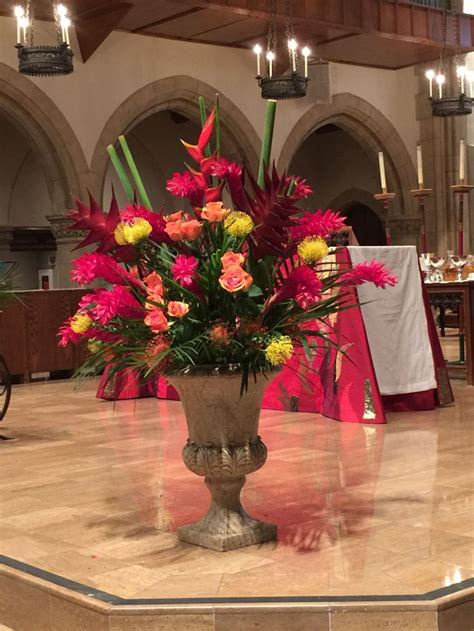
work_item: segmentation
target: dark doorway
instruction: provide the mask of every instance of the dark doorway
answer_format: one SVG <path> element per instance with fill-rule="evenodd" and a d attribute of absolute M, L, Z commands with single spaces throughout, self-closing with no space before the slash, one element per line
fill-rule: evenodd
<path fill-rule="evenodd" d="M 363 246 L 382 245 L 386 244 L 385 232 L 383 223 L 375 212 L 367 206 L 358 202 L 352 202 L 341 209 L 341 214 L 346 217 L 346 224 L 352 226 L 355 235 L 358 241 L 359 245 Z"/>

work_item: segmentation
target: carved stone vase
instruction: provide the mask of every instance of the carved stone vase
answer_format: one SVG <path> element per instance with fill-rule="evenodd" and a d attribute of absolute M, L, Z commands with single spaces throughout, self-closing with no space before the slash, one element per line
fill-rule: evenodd
<path fill-rule="evenodd" d="M 246 476 L 262 467 L 267 459 L 267 449 L 258 434 L 258 423 L 264 390 L 274 377 L 259 375 L 256 381 L 250 376 L 247 390 L 240 395 L 242 372 L 229 366 L 201 366 L 177 373 L 167 374 L 166 378 L 177 390 L 184 408 L 189 434 L 189 439 L 183 450 L 183 459 L 187 468 L 197 475 L 204 477 L 212 499 L 208 512 L 200 521 L 177 529 L 179 540 L 219 551 L 225 551 L 276 539 L 276 526 L 263 523 L 249 516 L 242 507 L 240 495 Z"/>

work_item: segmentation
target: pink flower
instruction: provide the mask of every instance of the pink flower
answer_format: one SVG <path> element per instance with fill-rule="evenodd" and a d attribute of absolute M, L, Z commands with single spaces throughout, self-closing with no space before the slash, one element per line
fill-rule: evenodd
<path fill-rule="evenodd" d="M 134 275 L 129 272 L 109 256 L 98 253 L 86 253 L 75 259 L 74 263 L 75 267 L 71 272 L 71 280 L 81 285 L 86 285 L 98 278 L 104 279 L 107 283 L 124 285 L 128 284 L 135 285 L 139 284 Z"/>
<path fill-rule="evenodd" d="M 298 219 L 298 225 L 290 229 L 290 233 L 292 240 L 297 244 L 307 237 L 319 237 L 326 238 L 339 229 L 344 226 L 344 218 L 337 212 L 330 210 L 323 211 L 319 210 L 315 213 L 307 212 Z"/>
<path fill-rule="evenodd" d="M 286 185 L 290 186 L 291 182 L 294 181 L 296 182 L 296 186 L 291 196 L 293 198 L 297 200 L 303 199 L 309 197 L 313 192 L 313 188 L 309 185 L 305 179 L 298 177 L 286 177 Z"/>
<path fill-rule="evenodd" d="M 381 262 L 374 260 L 367 262 L 363 262 L 356 265 L 350 270 L 341 276 L 340 281 L 342 285 L 360 285 L 366 282 L 372 282 L 376 287 L 383 288 L 387 285 L 393 286 L 397 284 L 397 278 L 395 275 L 391 275 Z"/>
<path fill-rule="evenodd" d="M 202 188 L 199 185 L 196 180 L 190 172 L 187 171 L 183 173 L 176 172 L 167 182 L 166 190 L 175 196 L 189 199 L 193 206 L 202 206 L 204 196 Z"/>
<path fill-rule="evenodd" d="M 320 300 L 323 284 L 314 269 L 306 265 L 303 265 L 292 270 L 286 279 L 285 282 L 276 295 L 275 300 L 279 302 L 294 299 L 301 308 L 306 309 Z"/>
<path fill-rule="evenodd" d="M 215 157 L 212 161 L 209 166 L 209 171 L 210 175 L 224 180 L 228 175 L 239 176 L 242 174 L 242 166 L 234 162 L 230 162 L 224 158 L 220 157 Z"/>
<path fill-rule="evenodd" d="M 76 333 L 72 330 L 71 326 L 71 322 L 73 318 L 71 315 L 64 323 L 60 328 L 58 334 L 60 338 L 58 345 L 62 347 L 66 347 L 70 342 L 75 344 L 79 342 L 84 337 L 82 334 Z"/>
<path fill-rule="evenodd" d="M 193 285 L 199 263 L 197 259 L 194 256 L 178 255 L 175 260 L 171 268 L 172 275 L 174 280 L 184 287 L 190 287 Z"/>
<path fill-rule="evenodd" d="M 114 317 L 119 317 L 135 319 L 139 318 L 142 312 L 142 307 L 139 302 L 135 299 L 131 291 L 126 287 L 115 285 L 111 290 L 107 289 L 101 289 L 97 290 L 93 293 L 83 296 L 79 304 L 80 309 L 88 308 L 92 319 L 102 325 L 108 324 Z"/>

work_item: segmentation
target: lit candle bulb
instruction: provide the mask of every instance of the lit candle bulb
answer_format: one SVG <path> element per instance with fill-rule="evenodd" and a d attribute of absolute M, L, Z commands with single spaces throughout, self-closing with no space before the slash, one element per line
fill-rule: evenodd
<path fill-rule="evenodd" d="M 457 75 L 460 80 L 461 86 L 461 94 L 465 94 L 465 79 L 467 71 L 466 66 L 458 66 L 456 70 Z"/>
<path fill-rule="evenodd" d="M 439 73 L 436 77 L 436 81 L 438 85 L 439 97 L 441 99 L 443 94 L 443 90 L 442 87 L 446 80 L 446 78 L 444 75 L 440 74 Z"/>
<path fill-rule="evenodd" d="M 433 79 L 435 78 L 435 74 L 434 70 L 431 69 L 426 72 L 426 76 L 429 81 L 429 86 L 430 98 L 434 97 L 433 96 Z"/>
<path fill-rule="evenodd" d="M 70 25 L 71 27 L 71 21 L 68 17 L 64 16 L 61 19 L 61 26 L 63 30 L 64 36 L 63 41 L 65 41 L 70 46 L 69 29 Z"/>
<path fill-rule="evenodd" d="M 465 179 L 465 165 L 466 153 L 465 148 L 466 150 L 465 140 L 461 138 L 460 143 L 460 148 L 459 171 L 459 178 L 460 184 L 463 184 Z"/>
<path fill-rule="evenodd" d="M 382 151 L 378 152 L 379 164 L 380 176 L 381 186 L 382 192 L 386 193 L 387 191 L 387 187 L 385 169 L 384 159 L 384 155 Z"/>
<path fill-rule="evenodd" d="M 422 149 L 421 145 L 417 145 L 417 166 L 418 180 L 419 188 L 420 190 L 424 188 L 423 166 L 422 153 Z"/>
<path fill-rule="evenodd" d="M 66 16 L 68 12 L 67 8 L 62 4 L 58 4 L 56 8 L 56 11 L 59 16 L 62 17 Z"/>
<path fill-rule="evenodd" d="M 304 68 L 305 76 L 307 79 L 308 75 L 308 57 L 310 56 L 311 52 L 309 48 L 307 47 L 302 48 L 302 52 L 304 59 Z"/>
<path fill-rule="evenodd" d="M 23 41 L 26 45 L 27 43 L 27 30 L 29 26 L 29 20 L 25 17 L 27 16 L 24 16 L 19 19 L 21 29 L 23 32 Z"/>
<path fill-rule="evenodd" d="M 261 59 L 262 47 L 258 44 L 256 44 L 253 49 L 253 51 L 256 55 L 257 59 L 257 76 L 259 76 L 260 78 L 261 72 Z"/>
<path fill-rule="evenodd" d="M 298 45 L 295 39 L 293 38 L 288 41 L 288 47 L 290 51 L 292 60 L 292 66 L 293 72 L 296 72 L 296 52 Z"/>
<path fill-rule="evenodd" d="M 269 77 L 271 78 L 273 75 L 273 62 L 275 59 L 275 54 L 271 51 L 269 51 L 266 56 L 267 61 L 268 59 L 269 65 Z"/>
<path fill-rule="evenodd" d="M 17 43 L 21 45 L 21 19 L 26 15 L 22 6 L 17 5 L 16 7 L 15 5 L 14 13 L 17 20 Z"/>

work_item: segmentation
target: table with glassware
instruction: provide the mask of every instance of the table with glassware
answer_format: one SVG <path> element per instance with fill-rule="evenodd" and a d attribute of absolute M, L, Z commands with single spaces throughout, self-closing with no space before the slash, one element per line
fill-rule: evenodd
<path fill-rule="evenodd" d="M 450 370 L 458 370 L 466 373 L 467 385 L 474 385 L 474 279 L 466 280 L 427 282 L 426 286 L 431 305 L 440 312 L 440 327 L 443 333 L 445 324 L 444 320 L 446 310 L 451 309 L 457 311 L 459 315 L 459 332 L 461 341 L 460 348 L 460 361 L 448 363 Z"/>

